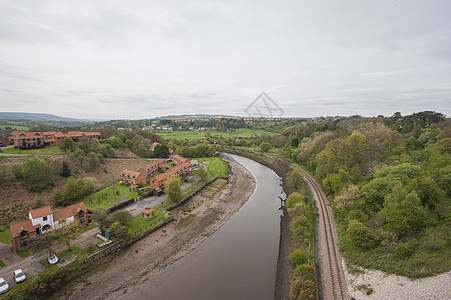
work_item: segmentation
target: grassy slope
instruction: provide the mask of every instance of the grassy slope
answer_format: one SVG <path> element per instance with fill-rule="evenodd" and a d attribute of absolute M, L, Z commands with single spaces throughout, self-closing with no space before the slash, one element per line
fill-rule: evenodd
<path fill-rule="evenodd" d="M 222 176 L 227 177 L 228 175 L 228 166 L 221 158 L 217 157 L 206 157 L 204 158 L 196 158 L 200 164 L 206 161 L 208 162 L 208 164 L 203 164 L 207 166 L 208 170 L 218 175 L 218 176 Z"/>
<path fill-rule="evenodd" d="M 11 148 L 5 149 L 4 148 L 3 153 L 8 154 L 35 154 L 56 155 L 64 155 L 65 153 L 61 150 L 60 146 L 49 146 L 47 147 L 34 149 L 22 150 Z"/>
<path fill-rule="evenodd" d="M 83 201 L 88 209 L 92 210 L 97 208 L 106 209 L 109 205 L 115 201 L 120 197 L 128 192 L 129 192 L 129 188 L 124 185 L 122 185 L 116 184 L 117 188 L 118 188 L 119 194 L 115 199 L 114 194 L 112 187 L 108 187 L 96 193 L 90 195 L 83 199 Z M 90 198 L 100 198 L 101 200 L 101 204 L 97 205 L 98 204 L 90 204 L 89 202 Z M 102 194 L 104 194 L 105 193 L 109 194 L 108 195 L 106 200 L 102 200 Z M 94 203 L 97 203 L 97 200 L 93 200 Z"/>

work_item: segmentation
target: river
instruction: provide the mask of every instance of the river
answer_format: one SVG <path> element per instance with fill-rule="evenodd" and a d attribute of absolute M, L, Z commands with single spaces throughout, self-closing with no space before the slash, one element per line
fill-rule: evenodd
<path fill-rule="evenodd" d="M 133 291 L 123 295 L 123 299 L 215 299 L 273 299 L 275 286 L 279 245 L 280 225 L 279 196 L 286 197 L 282 190 L 280 178 L 270 169 L 258 163 L 246 158 L 234 155 L 229 155 L 249 170 L 256 180 L 256 188 L 249 200 L 216 232 L 208 238 L 197 248 L 156 276 L 148 279 L 136 287 Z"/>

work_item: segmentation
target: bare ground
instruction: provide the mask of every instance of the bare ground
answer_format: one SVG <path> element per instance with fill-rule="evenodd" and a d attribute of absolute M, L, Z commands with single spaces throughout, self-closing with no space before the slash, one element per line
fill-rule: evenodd
<path fill-rule="evenodd" d="M 122 251 L 114 260 L 101 270 L 94 271 L 90 275 L 83 279 L 76 280 L 54 295 L 52 299 L 77 299 L 81 298 L 98 299 L 113 299 L 130 291 L 138 284 L 154 276 L 179 259 L 186 255 L 221 227 L 248 199 L 252 194 L 255 188 L 255 180 L 249 171 L 234 161 L 229 160 L 231 175 L 229 184 L 212 200 L 199 195 L 193 198 L 191 202 L 197 201 L 200 205 L 190 213 L 196 217 L 192 222 L 179 231 L 175 229 L 177 222 L 173 222 L 145 237 Z M 178 221 L 182 218 L 181 208 L 177 208 L 173 212 Z"/>

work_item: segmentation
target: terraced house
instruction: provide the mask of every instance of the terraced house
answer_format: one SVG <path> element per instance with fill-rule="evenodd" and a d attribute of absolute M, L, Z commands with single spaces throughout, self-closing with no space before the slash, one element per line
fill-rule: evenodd
<path fill-rule="evenodd" d="M 81 202 L 69 206 L 63 209 L 52 212 L 54 211 L 48 206 L 32 210 L 29 213 L 29 219 L 24 221 L 10 224 L 10 229 L 11 243 L 13 251 L 18 252 L 23 251 L 28 249 L 31 239 L 37 235 L 42 234 L 52 229 L 62 227 L 72 222 L 77 222 L 81 225 L 86 226 L 88 223 L 88 211 L 83 202 Z"/>
<path fill-rule="evenodd" d="M 189 175 L 193 174 L 192 173 L 191 165 L 189 161 L 185 162 L 176 166 L 170 170 L 162 174 L 158 175 L 153 178 L 152 179 L 150 184 L 152 188 L 163 188 L 167 178 L 173 175 L 177 175 L 181 177 Z"/>
<path fill-rule="evenodd" d="M 102 135 L 98 132 L 69 132 L 65 134 L 61 132 L 32 132 L 18 131 L 14 131 L 10 134 L 9 139 L 11 144 L 14 144 L 15 148 L 24 149 L 37 148 L 44 147 L 49 145 L 51 146 L 62 145 L 64 138 L 69 137 L 76 141 L 80 141 L 80 139 L 84 137 L 91 138 L 102 139 Z"/>
<path fill-rule="evenodd" d="M 158 159 L 142 167 L 138 170 L 138 172 L 143 174 L 147 177 L 145 178 L 149 178 L 160 171 L 166 171 L 166 166 L 163 159 Z"/>
<path fill-rule="evenodd" d="M 145 175 L 139 172 L 128 170 L 124 170 L 120 175 L 120 179 L 126 184 L 130 186 L 130 188 L 135 188 L 139 185 L 145 186 L 147 184 L 147 180 Z"/>

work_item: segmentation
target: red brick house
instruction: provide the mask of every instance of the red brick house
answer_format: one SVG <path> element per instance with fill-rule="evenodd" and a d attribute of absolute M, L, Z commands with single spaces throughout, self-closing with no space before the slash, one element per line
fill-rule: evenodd
<path fill-rule="evenodd" d="M 131 188 L 136 188 L 140 183 L 143 187 L 147 184 L 147 180 L 145 175 L 139 172 L 129 170 L 125 170 L 120 174 L 120 178 L 124 183 L 129 184 Z"/>
<path fill-rule="evenodd" d="M 44 135 L 49 144 L 49 145 L 53 146 L 58 145 L 62 145 L 63 141 L 66 136 L 61 132 L 43 132 Z"/>
<path fill-rule="evenodd" d="M 16 253 L 22 251 L 27 250 L 31 239 L 37 235 L 37 229 L 33 226 L 32 221 L 29 219 L 24 221 L 10 224 L 10 232 L 11 242 L 12 248 Z"/>
<path fill-rule="evenodd" d="M 162 174 L 158 175 L 153 178 L 152 179 L 150 184 L 152 188 L 163 188 L 164 184 L 168 177 L 172 176 L 173 175 L 177 175 L 181 177 L 192 174 L 191 164 L 188 162 L 176 166 L 170 170 Z"/>
<path fill-rule="evenodd" d="M 0 136 L 0 147 L 5 147 L 11 145 L 10 141 L 9 139 L 2 136 Z"/>
<path fill-rule="evenodd" d="M 75 221 L 84 226 L 88 225 L 88 212 L 83 201 L 69 206 L 63 209 L 52 212 L 50 206 L 48 206 L 32 210 L 29 213 L 29 219 L 24 221 L 10 224 L 10 232 L 12 248 L 16 252 L 27 250 L 31 239 L 37 235 L 41 234 L 45 234 L 46 231 L 59 227 L 65 226 L 65 225 Z"/>
<path fill-rule="evenodd" d="M 163 160 L 164 159 L 158 159 L 140 168 L 138 171 L 146 176 L 146 178 L 149 178 L 160 171 L 164 171 L 166 170 L 166 166 Z"/>
<path fill-rule="evenodd" d="M 36 148 L 45 147 L 45 145 L 44 141 L 45 137 L 42 133 L 38 132 L 20 132 L 14 135 L 14 144 L 15 148 L 23 149 Z"/>
<path fill-rule="evenodd" d="M 176 154 L 172 156 L 172 160 L 176 165 L 183 164 L 190 161 L 188 158 L 184 158 L 180 156 L 177 154 Z"/>

